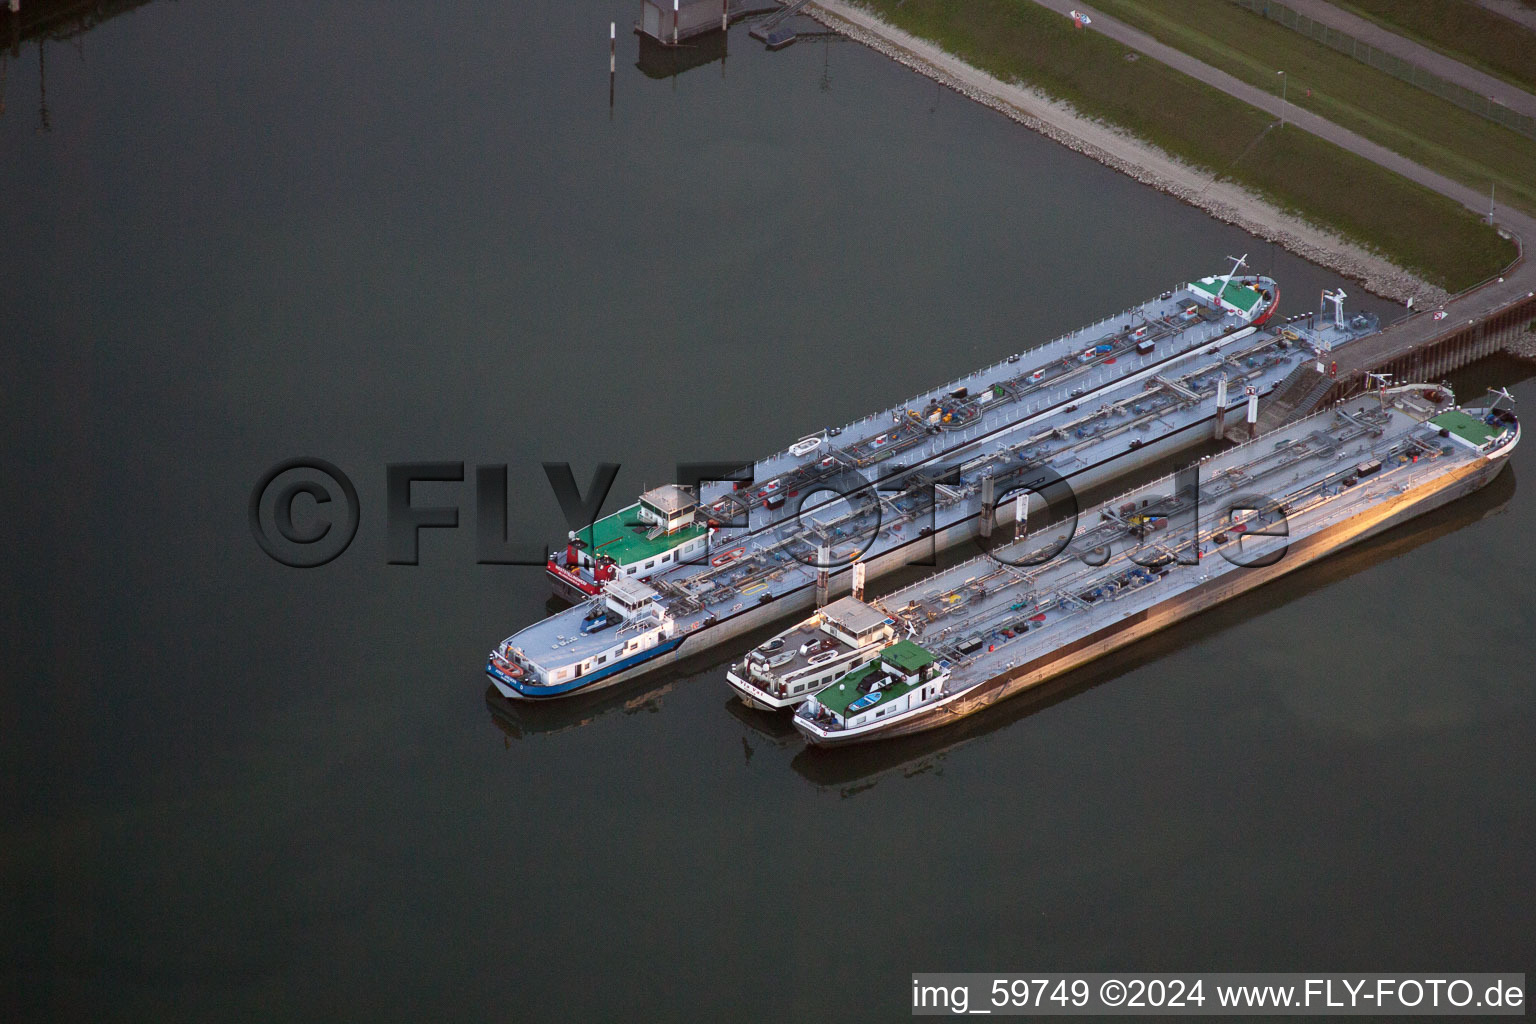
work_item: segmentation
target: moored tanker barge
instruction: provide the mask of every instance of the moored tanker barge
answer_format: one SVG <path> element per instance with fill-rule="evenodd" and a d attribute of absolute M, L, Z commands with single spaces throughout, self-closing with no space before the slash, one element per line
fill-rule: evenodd
<path fill-rule="evenodd" d="M 941 727 L 1318 559 L 1481 488 L 1498 475 L 1521 436 L 1517 418 L 1494 402 L 1480 409 L 1456 409 L 1444 388 L 1417 385 L 1384 391 L 1314 415 L 1199 463 L 1197 488 L 1190 473 L 1175 475 L 1087 511 L 1085 531 L 1066 524 L 950 569 L 869 604 L 871 613 L 885 616 L 902 639 L 800 704 L 793 723 L 812 745 L 839 746 Z"/>
<path fill-rule="evenodd" d="M 608 580 L 629 577 L 645 580 L 684 564 L 729 559 L 734 546 L 726 542 L 734 530 L 754 531 L 794 517 L 793 499 L 850 472 L 886 477 L 893 464 L 913 465 L 938 459 L 983 437 L 1051 409 L 1061 409 L 1123 378 L 1171 370 L 1179 359 L 1269 322 L 1279 305 L 1280 289 L 1272 279 L 1260 276 L 1238 277 L 1241 259 L 1231 274 L 1208 277 L 1180 286 L 1138 306 L 954 380 L 929 392 L 844 426 L 822 430 L 735 472 L 733 481 L 704 481 L 698 494 L 672 483 L 646 492 L 633 503 L 577 532 L 552 550 L 546 569 L 554 596 L 579 604 L 600 593 Z M 736 524 L 718 532 L 721 523 Z"/>
<path fill-rule="evenodd" d="M 1104 326 L 1116 340 L 1086 346 L 1064 362 L 1056 353 L 1035 371 L 1016 370 L 1017 356 L 975 375 L 983 383 L 963 386 L 897 411 L 878 435 L 858 424 L 834 434 L 757 464 L 775 477 L 744 492 L 726 484 L 697 504 L 685 487 L 658 488 L 608 526 L 618 547 L 680 539 L 665 550 L 647 550 L 641 562 L 604 561 L 602 531 L 550 569 L 580 593 L 583 602 L 510 636 L 491 653 L 485 669 L 499 691 L 510 698 L 545 699 L 611 686 L 812 606 L 818 586 L 846 591 L 852 563 L 860 561 L 871 578 L 973 536 L 985 478 L 992 478 L 1000 501 L 1011 481 L 1023 487 L 1056 478 L 1082 490 L 1209 438 L 1220 394 L 1259 396 L 1273 389 L 1294 367 L 1376 328 L 1373 318 L 1325 319 L 1258 332 L 1252 323 L 1271 314 L 1278 289 L 1266 279 L 1236 280 L 1218 276 L 1155 299 L 1163 344 L 1168 345 L 1193 293 L 1222 304 L 1235 294 L 1242 312 L 1209 306 L 1176 335 L 1195 334 L 1178 355 L 1141 351 L 1150 321 Z M 1040 391 L 1018 390 L 1017 380 L 1039 374 L 1050 384 Z M 1099 362 L 1102 344 L 1119 353 L 1114 366 Z"/>

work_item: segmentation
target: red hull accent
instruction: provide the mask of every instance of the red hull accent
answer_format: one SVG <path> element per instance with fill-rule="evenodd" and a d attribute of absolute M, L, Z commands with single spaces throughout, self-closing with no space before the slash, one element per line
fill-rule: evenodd
<path fill-rule="evenodd" d="M 546 571 L 556 579 L 576 588 L 587 594 L 594 595 L 598 594 L 601 589 L 599 585 L 585 581 L 575 574 L 568 571 L 553 562 L 546 564 Z"/>
<path fill-rule="evenodd" d="M 1280 299 L 1280 290 L 1276 285 L 1274 299 L 1262 315 L 1253 321 L 1253 326 L 1257 327 L 1262 326 L 1273 317 L 1278 307 Z"/>

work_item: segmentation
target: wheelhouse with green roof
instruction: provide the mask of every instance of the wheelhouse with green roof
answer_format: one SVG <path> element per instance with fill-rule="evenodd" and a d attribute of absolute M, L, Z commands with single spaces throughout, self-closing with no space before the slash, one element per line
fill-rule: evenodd
<path fill-rule="evenodd" d="M 1263 299 L 1261 293 L 1250 286 L 1220 276 L 1201 279 L 1191 284 L 1189 288 L 1210 305 L 1225 312 L 1231 312 L 1247 317 L 1254 313 L 1255 309 Z"/>
<path fill-rule="evenodd" d="M 697 502 L 689 488 L 673 484 L 648 490 L 635 503 L 597 521 L 585 529 L 571 532 L 563 559 L 552 553 L 546 566 L 557 596 L 576 601 L 599 592 L 607 581 L 620 578 L 644 579 L 689 561 L 697 561 L 707 552 L 708 526 L 697 521 Z"/>
<path fill-rule="evenodd" d="M 1510 414 L 1495 410 L 1476 410 L 1452 409 L 1432 418 L 1429 422 L 1446 436 L 1481 453 L 1486 453 L 1498 446 L 1499 442 L 1512 432 L 1514 417 Z"/>
<path fill-rule="evenodd" d="M 801 707 L 800 715 L 828 730 L 854 730 L 924 706 L 939 697 L 949 676 L 948 663 L 939 661 L 931 652 L 910 640 L 903 639 L 885 648 L 877 659 L 849 674 L 816 694 Z"/>
<path fill-rule="evenodd" d="M 1261 326 L 1273 316 L 1279 304 L 1280 288 L 1272 278 L 1262 275 L 1239 276 L 1239 272 L 1246 262 L 1246 255 L 1236 258 L 1230 273 L 1202 278 L 1187 285 L 1188 292 L 1197 300 L 1197 305 L 1185 309 L 1185 316 L 1207 319 L 1218 318 L 1223 315 L 1235 315 L 1253 327 Z"/>

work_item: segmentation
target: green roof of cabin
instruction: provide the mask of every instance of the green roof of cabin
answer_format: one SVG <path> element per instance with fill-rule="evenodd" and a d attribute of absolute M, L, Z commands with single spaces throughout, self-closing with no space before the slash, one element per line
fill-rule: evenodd
<path fill-rule="evenodd" d="M 859 690 L 858 684 L 871 674 L 882 671 L 882 664 L 888 662 L 902 672 L 912 674 L 934 663 L 935 659 L 931 653 L 909 640 L 901 640 L 885 649 L 879 658 L 851 672 L 815 695 L 816 702 L 841 717 L 848 717 L 848 705 L 867 695 Z M 897 682 L 888 684 L 878 691 L 879 700 L 856 711 L 855 715 L 878 708 L 880 704 L 897 698 L 923 684 Z"/>
<path fill-rule="evenodd" d="M 1448 430 L 1453 434 L 1479 448 L 1497 437 L 1504 428 L 1500 426 L 1490 426 L 1481 419 L 1460 410 L 1450 410 L 1432 418 L 1429 422 L 1439 428 Z"/>
<path fill-rule="evenodd" d="M 1236 283 L 1226 283 L 1220 278 L 1207 278 L 1193 284 L 1192 288 L 1210 295 L 1214 298 L 1219 293 L 1222 300 L 1248 314 L 1261 299 L 1260 293 L 1250 287 Z"/>
<path fill-rule="evenodd" d="M 815 700 L 824 707 L 840 716 L 846 716 L 847 705 L 866 694 L 859 691 L 857 684 L 871 674 L 880 671 L 880 663 L 878 659 L 849 673 L 814 695 Z"/>
<path fill-rule="evenodd" d="M 903 639 L 885 648 L 881 654 L 881 660 L 890 663 L 906 674 L 912 674 L 936 662 L 934 656 L 925 649 L 909 640 Z"/>
<path fill-rule="evenodd" d="M 669 534 L 661 534 L 653 540 L 646 537 L 654 525 L 640 520 L 637 503 L 595 522 L 590 528 L 579 531 L 578 537 L 588 543 L 587 552 L 592 555 L 606 555 L 613 558 L 621 567 L 643 562 L 707 532 L 707 526 L 693 525 Z"/>

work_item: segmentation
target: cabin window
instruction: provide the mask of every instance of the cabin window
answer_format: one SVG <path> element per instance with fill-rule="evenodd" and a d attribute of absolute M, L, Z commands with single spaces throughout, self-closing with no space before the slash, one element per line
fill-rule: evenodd
<path fill-rule="evenodd" d="M 608 655 L 600 655 L 596 660 L 596 664 L 600 665 L 606 663 Z"/>
<path fill-rule="evenodd" d="M 649 569 L 654 567 L 656 563 L 654 559 L 653 559 L 646 562 L 644 568 Z"/>
<path fill-rule="evenodd" d="M 671 553 L 669 552 L 661 557 L 660 562 L 665 563 L 671 560 Z"/>
<path fill-rule="evenodd" d="M 634 575 L 636 571 L 636 566 L 628 566 L 625 571 L 627 575 Z"/>

